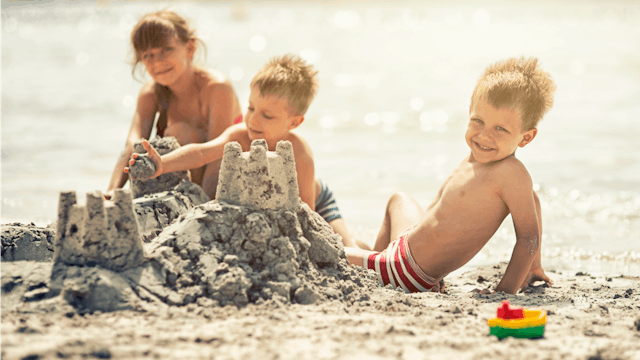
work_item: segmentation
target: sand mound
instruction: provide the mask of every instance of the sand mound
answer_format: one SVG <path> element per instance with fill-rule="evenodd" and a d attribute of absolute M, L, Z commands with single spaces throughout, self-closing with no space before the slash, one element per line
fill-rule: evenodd
<path fill-rule="evenodd" d="M 51 261 L 53 258 L 53 247 L 55 236 L 55 227 L 50 227 L 44 228 L 29 224 L 11 223 L 11 224 L 2 224 L 1 235 L 2 248 L 1 253 L 1 258 L 3 262 L 8 261 L 30 260 L 35 261 Z"/>
<path fill-rule="evenodd" d="M 362 268 L 349 267 L 340 238 L 320 216 L 300 201 L 291 143 L 279 143 L 276 152 L 268 152 L 265 141 L 253 141 L 251 152 L 242 153 L 238 144 L 228 144 L 225 148 L 218 189 L 219 199 L 196 206 L 179 216 L 148 243 L 142 242 L 140 219 L 130 192 L 117 189 L 112 202 L 104 200 L 99 192 L 87 194 L 86 206 L 77 205 L 74 192 L 61 192 L 54 264 L 49 283 L 38 285 L 38 292 L 22 299 L 31 302 L 30 306 L 44 308 L 54 311 L 71 307 L 80 312 L 111 311 L 130 309 L 153 311 L 160 307 L 194 304 L 205 307 L 232 305 L 241 307 L 251 303 L 259 304 L 266 301 L 285 303 L 312 304 L 330 299 L 349 303 L 368 300 L 371 289 L 380 287 L 373 275 Z"/>

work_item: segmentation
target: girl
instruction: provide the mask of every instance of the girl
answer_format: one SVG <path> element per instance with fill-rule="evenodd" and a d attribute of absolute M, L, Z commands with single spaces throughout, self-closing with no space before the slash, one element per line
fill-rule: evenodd
<path fill-rule="evenodd" d="M 201 42 L 185 19 L 171 11 L 164 10 L 145 15 L 132 30 L 131 40 L 135 54 L 132 74 L 141 62 L 152 79 L 142 87 L 137 100 L 137 105 L 125 147 L 119 158 L 112 175 L 105 197 L 110 198 L 114 189 L 123 187 L 129 176 L 122 171 L 133 153 L 133 144 L 141 138 L 149 139 L 157 112 L 158 113 L 157 132 L 158 136 L 174 136 L 182 146 L 191 143 L 202 143 L 216 138 L 231 125 L 242 121 L 242 115 L 239 103 L 232 85 L 220 72 L 196 67 L 192 62 L 197 42 Z M 190 170 L 192 181 L 202 186 L 207 195 L 214 199 L 216 188 L 220 161 L 216 161 L 199 168 Z"/>

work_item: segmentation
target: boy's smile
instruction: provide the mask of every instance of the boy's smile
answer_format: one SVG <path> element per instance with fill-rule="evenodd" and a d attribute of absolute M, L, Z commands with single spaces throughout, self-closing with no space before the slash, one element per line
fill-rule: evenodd
<path fill-rule="evenodd" d="M 274 95 L 269 95 L 263 96 L 258 88 L 254 86 L 251 91 L 247 112 L 244 118 L 250 140 L 261 139 L 268 140 L 269 148 L 274 147 L 277 141 L 286 139 L 290 131 L 302 123 L 303 117 L 299 115 L 291 115 L 291 108 L 288 101 L 285 97 L 281 97 Z"/>
<path fill-rule="evenodd" d="M 534 128 L 526 131 L 522 131 L 522 121 L 520 115 L 516 110 L 506 107 L 497 109 L 483 99 L 479 99 L 470 110 L 468 127 L 465 136 L 466 141 L 471 150 L 471 157 L 477 161 L 484 163 L 498 161 L 514 154 L 517 147 L 523 147 L 531 141 L 537 133 L 537 129 Z"/>

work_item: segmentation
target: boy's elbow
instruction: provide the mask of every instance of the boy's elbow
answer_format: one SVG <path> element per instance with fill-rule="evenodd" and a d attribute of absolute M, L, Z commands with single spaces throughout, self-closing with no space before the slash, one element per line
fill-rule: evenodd
<path fill-rule="evenodd" d="M 530 236 L 522 237 L 517 239 L 517 243 L 524 244 L 529 251 L 529 255 L 533 255 L 538 249 L 540 245 L 539 236 L 538 234 L 531 234 Z"/>

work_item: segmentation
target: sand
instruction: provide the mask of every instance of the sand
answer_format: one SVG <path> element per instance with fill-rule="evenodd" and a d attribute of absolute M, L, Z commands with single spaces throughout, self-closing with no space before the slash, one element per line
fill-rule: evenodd
<path fill-rule="evenodd" d="M 242 306 L 170 306 L 159 312 L 131 311 L 99 312 L 79 314 L 72 310 L 47 312 L 46 308 L 31 308 L 27 302 L 16 310 L 6 311 L 5 306 L 22 286 L 36 288 L 46 282 L 51 263 L 10 262 L 2 264 L 2 359 L 106 358 L 264 359 L 435 359 L 444 358 L 469 359 L 640 359 L 640 279 L 622 276 L 613 277 L 550 273 L 555 283 L 552 287 L 536 286 L 518 295 L 478 295 L 469 291 L 488 285 L 483 279 L 496 282 L 504 270 L 505 264 L 475 270 L 447 280 L 447 294 L 428 293 L 408 294 L 385 288 L 372 289 L 367 297 L 351 303 L 338 300 L 328 300 L 311 305 L 285 304 L 278 299 Z M 544 337 L 536 340 L 507 338 L 501 341 L 490 335 L 487 320 L 495 316 L 496 309 L 505 298 L 513 305 L 546 310 L 549 314 Z"/>
<path fill-rule="evenodd" d="M 112 358 L 319 359 L 423 359 L 453 357 L 464 359 L 640 359 L 640 278 L 619 275 L 593 276 L 584 273 L 550 272 L 555 285 L 535 284 L 517 295 L 479 295 L 472 289 L 496 286 L 507 266 L 504 262 L 446 278 L 446 293 L 407 294 L 391 287 L 380 287 L 373 272 L 348 265 L 341 241 L 319 215 L 299 201 L 291 146 L 279 145 L 276 153 L 267 152 L 264 142 L 254 142 L 250 153 L 242 153 L 237 146 L 228 145 L 222 164 L 218 200 L 199 204 L 198 193 L 184 178 L 178 182 L 184 191 L 169 190 L 143 198 L 146 219 L 153 225 L 138 225 L 145 216 L 129 191 L 117 190 L 113 202 L 103 200 L 100 192 L 88 193 L 86 206 L 76 204 L 74 192 L 61 192 L 58 227 L 38 228 L 31 225 L 3 225 L 2 300 L 2 359 Z M 499 339 L 490 335 L 487 320 L 496 316 L 496 308 L 506 299 L 514 306 L 547 311 L 548 319 L 544 336 L 538 339 Z M 172 217 L 162 217 L 171 202 Z M 48 251 L 32 252 L 36 246 Z M 51 248 L 51 233 L 57 233 Z"/>

